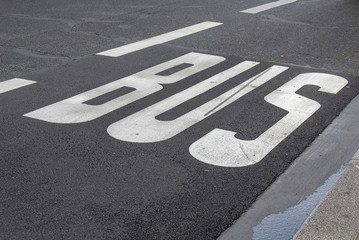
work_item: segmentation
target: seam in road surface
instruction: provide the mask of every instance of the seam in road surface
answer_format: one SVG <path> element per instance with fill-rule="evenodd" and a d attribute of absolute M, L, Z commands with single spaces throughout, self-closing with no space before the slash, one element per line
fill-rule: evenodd
<path fill-rule="evenodd" d="M 272 69 L 273 68 L 269 68 L 267 69 L 261 73 L 257 75 L 254 79 L 246 84 L 230 96 L 216 106 L 204 115 L 205 116 L 209 115 L 211 113 L 217 109 L 219 107 L 232 98 L 241 91 L 263 75 Z"/>

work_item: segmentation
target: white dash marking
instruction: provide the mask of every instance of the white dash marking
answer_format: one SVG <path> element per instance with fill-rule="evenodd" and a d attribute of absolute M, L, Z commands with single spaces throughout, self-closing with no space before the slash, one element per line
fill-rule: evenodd
<path fill-rule="evenodd" d="M 241 11 L 243 13 L 255 14 L 261 12 L 274 8 L 278 7 L 298 1 L 299 0 L 280 0 L 278 1 L 273 2 L 266 4 L 265 4 L 255 7 Z"/>
<path fill-rule="evenodd" d="M 0 94 L 3 93 L 19 88 L 36 83 L 36 81 L 27 80 L 19 78 L 15 78 L 6 81 L 0 82 Z"/>
<path fill-rule="evenodd" d="M 95 54 L 98 55 L 113 57 L 117 57 L 121 56 L 140 50 L 156 45 L 168 42 L 177 39 L 199 32 L 207 29 L 215 27 L 223 23 L 220 23 L 207 21 L 201 23 L 190 26 L 170 32 L 166 33 L 156 36 L 140 41 L 122 46 L 117 48 L 112 49 L 102 52 Z"/>

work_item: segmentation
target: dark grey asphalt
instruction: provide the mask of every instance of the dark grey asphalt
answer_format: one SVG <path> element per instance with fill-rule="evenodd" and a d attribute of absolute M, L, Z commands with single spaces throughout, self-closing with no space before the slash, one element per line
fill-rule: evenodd
<path fill-rule="evenodd" d="M 18 77 L 34 80 L 37 84 L 0 94 L 0 140 L 1 218 L 0 232 L 4 239 L 215 239 L 243 213 L 256 199 L 323 130 L 359 92 L 359 42 L 359 2 L 355 0 L 336 0 L 302 1 L 255 15 L 244 14 L 239 11 L 270 1 L 136 1 L 92 1 L 1 1 L 0 16 L 0 81 Z M 336 95 L 318 92 L 316 87 L 307 86 L 296 92 L 318 102 L 323 106 L 258 164 L 242 168 L 225 168 L 208 165 L 198 161 L 189 154 L 188 147 L 215 127 L 239 132 L 237 138 L 254 139 L 283 117 L 286 112 L 264 101 L 264 97 L 295 76 L 308 72 L 327 72 L 346 78 L 350 83 Z M 148 144 L 138 144 L 119 141 L 109 136 L 105 130 L 110 124 L 191 86 L 244 60 L 258 60 L 261 64 L 214 89 L 160 116 L 161 120 L 173 119 L 219 95 L 274 64 L 291 67 L 286 72 L 227 107 L 167 141 Z M 226 57 L 226 61 L 177 83 L 164 86 L 163 90 L 90 122 L 78 124 L 54 124 L 24 117 L 24 114 L 193 51 Z M 223 22 L 221 26 L 118 58 L 95 56 L 95 53 L 204 21 Z"/>

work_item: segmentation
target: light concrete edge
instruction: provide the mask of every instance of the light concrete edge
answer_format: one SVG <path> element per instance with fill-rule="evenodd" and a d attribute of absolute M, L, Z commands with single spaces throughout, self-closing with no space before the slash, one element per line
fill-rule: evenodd
<path fill-rule="evenodd" d="M 354 240 L 359 238 L 359 186 L 358 182 L 359 176 L 359 161 L 357 158 L 359 151 L 358 151 L 345 169 L 330 190 L 307 219 L 297 232 L 293 238 L 293 240 L 310 240 L 314 239 L 333 240 L 339 239 L 344 240 Z"/>
<path fill-rule="evenodd" d="M 239 219 L 235 221 L 231 227 L 221 234 L 218 240 L 238 240 L 267 239 L 271 232 L 262 232 L 254 234 L 263 221 L 270 216 L 281 214 L 307 200 L 323 186 L 327 185 L 326 192 L 321 195 L 322 199 L 335 181 L 340 172 L 348 163 L 359 148 L 359 96 L 357 96 L 323 132 L 291 165 L 256 201 Z M 278 221 L 286 221 L 284 226 L 289 226 L 289 234 L 275 239 L 291 239 L 318 204 L 319 200 L 312 209 L 307 209 L 304 219 L 299 219 L 300 222 L 292 223 L 285 218 Z M 273 231 L 275 235 L 277 231 L 281 231 L 277 226 L 283 226 L 283 223 L 271 221 L 271 226 L 265 231 Z M 327 180 L 331 180 L 329 184 Z"/>

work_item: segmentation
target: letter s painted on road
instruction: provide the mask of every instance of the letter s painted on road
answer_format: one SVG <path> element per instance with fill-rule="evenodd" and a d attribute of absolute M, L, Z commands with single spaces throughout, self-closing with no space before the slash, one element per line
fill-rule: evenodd
<path fill-rule="evenodd" d="M 276 90 L 265 97 L 266 101 L 289 112 L 288 114 L 256 139 L 250 141 L 242 140 L 235 138 L 236 132 L 229 131 L 221 129 L 215 129 L 192 144 L 189 149 L 192 156 L 201 161 L 213 165 L 228 167 L 241 167 L 251 165 L 259 162 L 272 150 L 307 119 L 317 111 L 321 105 L 317 102 L 294 93 L 305 85 L 314 85 L 320 87 L 319 91 L 334 94 L 338 92 L 348 84 L 347 80 L 341 77 L 333 75 L 321 73 L 305 73 L 299 75 Z"/>

